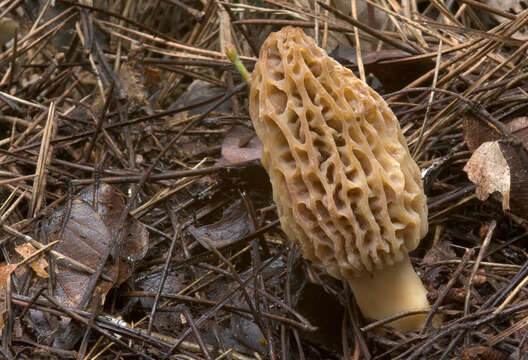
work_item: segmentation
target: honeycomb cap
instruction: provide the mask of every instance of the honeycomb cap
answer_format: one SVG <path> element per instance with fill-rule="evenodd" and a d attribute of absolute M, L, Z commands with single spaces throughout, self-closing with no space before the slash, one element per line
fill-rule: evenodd
<path fill-rule="evenodd" d="M 271 34 L 263 45 L 252 76 L 250 99 L 250 114 L 257 134 L 263 144 L 262 162 L 270 177 L 282 227 L 287 236 L 299 246 L 304 257 L 336 278 L 347 279 L 390 266 L 407 258 L 407 252 L 416 248 L 420 240 L 427 232 L 427 206 L 419 169 L 410 154 L 397 119 L 382 97 L 355 76 L 352 72 L 329 57 L 314 41 L 298 28 L 286 27 L 279 31 Z"/>

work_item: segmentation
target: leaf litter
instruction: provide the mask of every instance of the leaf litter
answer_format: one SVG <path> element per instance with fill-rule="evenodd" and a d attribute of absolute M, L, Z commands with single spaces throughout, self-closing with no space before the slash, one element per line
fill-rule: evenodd
<path fill-rule="evenodd" d="M 145 358 L 320 359 L 357 358 L 372 359 L 521 358 L 528 350 L 526 280 L 528 276 L 526 203 L 527 91 L 524 36 L 528 15 L 521 1 L 344 1 L 331 6 L 315 1 L 213 2 L 186 1 L 86 2 L 59 0 L 0 3 L 0 194 L 2 316 L 2 358 Z M 267 177 L 258 161 L 261 150 L 247 113 L 247 87 L 223 54 L 227 43 L 233 43 L 250 71 L 263 39 L 284 25 L 301 26 L 316 41 L 385 96 L 400 121 L 411 150 L 422 168 L 428 196 L 430 233 L 411 257 L 445 322 L 441 329 L 430 328 L 415 334 L 398 334 L 360 317 L 349 290 L 303 260 L 280 229 Z M 357 6 L 357 20 L 353 18 L 351 6 Z"/>

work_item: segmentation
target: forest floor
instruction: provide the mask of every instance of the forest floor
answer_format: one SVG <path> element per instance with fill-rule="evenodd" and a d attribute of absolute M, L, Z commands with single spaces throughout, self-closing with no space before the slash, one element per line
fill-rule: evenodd
<path fill-rule="evenodd" d="M 13 359 L 483 359 L 528 359 L 528 153 L 528 120 L 527 7 L 524 1 L 414 0 L 343 1 L 285 0 L 32 1 L 0 0 L 0 276 L 2 304 L 0 358 Z M 398 118 L 412 155 L 420 167 L 429 210 L 429 231 L 410 259 L 426 287 L 433 314 L 443 317 L 442 327 L 428 326 L 422 331 L 404 333 L 362 316 L 346 283 L 329 276 L 303 259 L 297 247 L 282 233 L 268 175 L 260 163 L 261 147 L 248 113 L 249 86 L 224 54 L 231 43 L 251 73 L 266 36 L 288 25 L 302 28 L 317 44 L 382 95 Z"/>

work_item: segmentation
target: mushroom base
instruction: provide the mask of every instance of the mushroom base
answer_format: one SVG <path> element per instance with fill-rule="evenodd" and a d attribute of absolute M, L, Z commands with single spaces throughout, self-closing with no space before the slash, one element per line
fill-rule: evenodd
<path fill-rule="evenodd" d="M 356 301 L 365 317 L 380 320 L 403 312 L 407 312 L 413 310 L 429 310 L 430 306 L 427 300 L 427 291 L 424 287 L 421 280 L 416 273 L 406 253 L 403 260 L 392 266 L 385 267 L 383 270 L 378 270 L 367 274 L 362 277 L 356 277 L 347 279 L 350 286 L 355 296 Z M 388 323 L 388 326 L 403 331 L 410 331 L 417 330 L 423 327 L 427 314 L 418 314 L 405 317 Z"/>

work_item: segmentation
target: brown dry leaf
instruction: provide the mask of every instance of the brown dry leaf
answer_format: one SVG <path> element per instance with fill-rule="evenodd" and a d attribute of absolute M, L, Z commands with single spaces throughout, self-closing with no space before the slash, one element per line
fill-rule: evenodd
<path fill-rule="evenodd" d="M 211 98 L 217 96 L 225 94 L 225 88 L 219 87 L 205 81 L 199 80 L 194 80 L 172 105 L 172 108 L 177 108 L 200 102 Z M 187 112 L 187 116 L 200 115 L 204 113 L 210 106 L 210 104 L 204 104 L 199 106 L 195 106 Z M 228 99 L 215 109 L 215 112 L 223 112 L 227 113 L 231 111 L 232 105 L 232 100 Z M 169 119 L 169 124 L 178 119 L 172 118 L 174 119 Z"/>
<path fill-rule="evenodd" d="M 152 93 L 154 89 L 156 89 L 159 85 L 162 80 L 161 76 L 161 72 L 157 69 L 149 67 L 145 67 L 143 70 L 143 76 L 145 89 L 149 92 L 147 93 Z"/>
<path fill-rule="evenodd" d="M 521 141 L 525 149 L 528 149 L 528 116 L 520 117 L 514 119 L 506 124 L 507 129 L 511 132 L 512 135 Z"/>
<path fill-rule="evenodd" d="M 477 148 L 472 155 L 463 169 L 467 174 L 469 179 L 477 185 L 476 194 L 479 199 L 483 201 L 487 199 L 493 192 L 499 192 L 502 197 L 502 208 L 507 211 L 510 207 L 510 169 L 507 162 L 502 153 L 498 141 L 490 141 L 484 143 Z"/>
<path fill-rule="evenodd" d="M 143 72 L 138 64 L 138 60 L 140 59 L 143 48 L 135 44 L 132 44 L 128 57 L 128 61 L 123 63 L 118 74 L 119 80 L 125 91 L 135 104 L 140 104 L 149 106 L 148 95 L 145 89 L 145 80 L 143 74 Z"/>
<path fill-rule="evenodd" d="M 42 253 L 36 259 L 32 261 L 28 264 L 35 272 L 39 277 L 44 278 L 49 278 L 49 275 L 45 269 L 49 266 L 48 262 L 44 258 Z M 25 259 L 31 256 L 37 249 L 30 244 L 26 243 L 15 248 L 15 251 L 19 254 Z"/>
<path fill-rule="evenodd" d="M 260 159 L 262 154 L 262 144 L 256 135 L 254 131 L 242 126 L 234 126 L 226 135 L 222 144 L 221 152 L 224 159 L 229 163 L 235 163 L 253 160 Z"/>
<path fill-rule="evenodd" d="M 210 248 L 205 238 L 217 248 L 222 248 L 232 243 L 242 237 L 248 234 L 251 230 L 250 226 L 251 220 L 244 204 L 239 200 L 237 200 L 227 208 L 224 211 L 221 219 L 214 223 L 198 227 L 191 225 L 186 229 L 204 248 L 208 249 Z"/>
<path fill-rule="evenodd" d="M 500 142 L 499 144 L 503 155 L 507 162 L 510 169 L 510 194 L 510 210 L 517 215 L 524 218 L 528 218 L 528 153 L 524 147 L 516 146 L 508 142 Z"/>
<path fill-rule="evenodd" d="M 60 236 L 61 223 L 66 212 L 64 208 L 59 209 L 50 216 L 48 237 L 49 241 L 61 240 L 56 246 L 57 251 L 74 259 L 93 269 L 97 268 L 112 239 L 112 234 L 99 215 L 88 202 L 76 198 L 72 204 L 70 214 L 67 220 L 62 236 Z M 90 278 L 88 274 L 78 272 L 58 263 L 58 270 L 56 274 L 57 282 L 57 297 L 65 306 L 77 307 L 87 288 Z M 114 279 L 118 276 L 118 265 L 106 265 L 105 274 Z M 103 296 L 110 290 L 113 284 L 110 282 L 101 280 L 99 283 Z"/>
<path fill-rule="evenodd" d="M 47 232 L 49 241 L 62 240 L 56 245 L 56 250 L 76 260 L 93 269 L 98 267 L 103 255 L 111 244 L 117 231 L 119 217 L 124 207 L 123 200 L 115 188 L 107 184 L 101 184 L 95 197 L 97 205 L 94 209 L 94 195 L 93 186 L 89 186 L 79 193 L 79 197 L 74 199 L 68 218 L 64 220 L 66 213 L 65 207 L 60 208 L 50 216 Z M 112 287 L 120 284 L 130 276 L 129 259 L 133 261 L 141 259 L 147 251 L 148 233 L 143 225 L 138 223 L 126 226 L 130 230 L 128 235 L 121 244 L 117 244 L 117 253 L 121 256 L 114 263 L 105 265 L 104 273 L 115 281 L 111 282 L 100 280 L 97 287 L 102 296 L 103 301 L 106 294 Z M 56 296 L 62 304 L 72 307 L 77 307 L 87 288 L 90 276 L 58 264 Z M 62 237 L 60 233 L 63 221 L 66 221 Z"/>
<path fill-rule="evenodd" d="M 153 324 L 158 330 L 162 330 L 168 332 L 176 332 L 180 323 L 180 313 L 169 311 L 168 312 L 160 311 L 155 316 Z M 185 287 L 185 277 L 183 273 L 168 273 L 163 286 L 162 294 L 176 294 Z M 145 291 L 156 293 L 158 290 L 162 276 L 162 270 L 152 273 L 140 278 L 136 284 L 138 289 Z M 152 308 L 154 305 L 154 297 L 140 297 L 139 300 L 142 306 L 148 309 Z"/>
<path fill-rule="evenodd" d="M 486 200 L 491 193 L 498 192 L 502 198 L 502 206 L 504 210 L 510 210 L 514 213 L 525 218 L 528 210 L 528 155 L 526 151 L 523 147 L 514 145 L 509 142 L 503 141 L 491 141 L 484 143 L 477 148 L 465 166 L 464 171 L 468 174 L 468 178 L 477 185 L 476 194 L 480 200 Z"/>
<path fill-rule="evenodd" d="M 463 115 L 463 129 L 464 139 L 469 150 L 473 152 L 483 143 L 489 141 L 499 140 L 501 135 L 494 131 L 488 126 L 483 122 L 478 119 L 471 113 L 468 112 Z"/>
<path fill-rule="evenodd" d="M 378 51 L 362 53 L 362 59 L 366 73 L 371 73 L 382 83 L 384 92 L 393 92 L 399 90 L 430 70 L 434 68 L 434 63 L 430 58 L 422 59 L 424 58 L 413 59 L 408 53 L 398 50 L 382 50 Z M 357 67 L 357 56 L 355 48 L 342 46 L 339 46 L 329 54 L 334 59 L 347 67 Z"/>
<path fill-rule="evenodd" d="M 128 232 L 123 244 L 119 244 L 119 250 L 120 259 L 119 268 L 119 275 L 116 282 L 116 286 L 120 285 L 131 276 L 131 270 L 129 265 L 129 261 L 138 261 L 144 258 L 148 250 L 149 234 L 145 226 L 138 221 L 133 219 L 127 226 Z M 112 234 L 116 233 L 120 215 L 124 208 L 124 202 L 122 197 L 114 187 L 103 183 L 98 187 L 97 198 L 97 210 L 103 222 Z M 82 199 L 92 206 L 94 199 L 93 186 L 89 186 L 77 195 Z"/>
<path fill-rule="evenodd" d="M 127 63 L 123 63 L 121 67 L 120 71 L 118 75 L 121 83 L 128 96 L 133 99 L 133 102 L 139 104 L 148 105 L 147 95 L 144 89 L 143 81 L 142 76 L 139 72 Z"/>
<path fill-rule="evenodd" d="M 474 151 L 483 143 L 487 141 L 492 141 L 499 140 L 502 136 L 470 113 L 465 113 L 463 120 L 463 128 L 464 138 L 469 149 L 469 150 Z M 524 147 L 528 149 L 528 117 L 518 117 L 506 123 L 505 124 L 506 129 L 510 131 L 513 136 L 521 141 Z"/>

